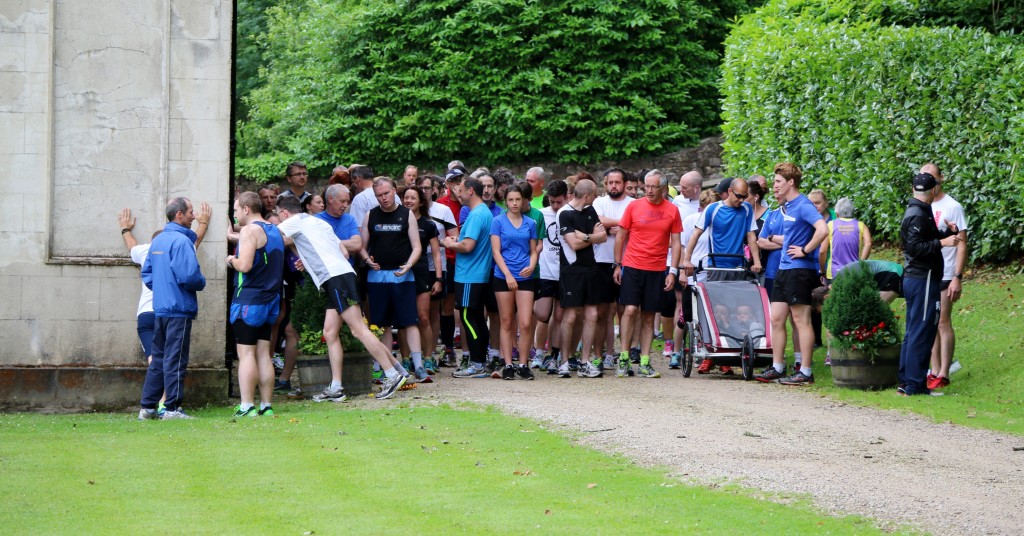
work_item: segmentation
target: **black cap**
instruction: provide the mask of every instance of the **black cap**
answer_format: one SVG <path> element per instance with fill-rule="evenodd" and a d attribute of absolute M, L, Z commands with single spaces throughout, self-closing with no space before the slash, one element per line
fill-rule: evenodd
<path fill-rule="evenodd" d="M 923 192 L 930 191 L 938 185 L 936 178 L 932 174 L 924 172 L 916 175 L 913 180 L 913 188 L 915 192 Z"/>
<path fill-rule="evenodd" d="M 464 176 L 466 174 L 465 171 L 459 168 L 454 168 L 447 171 L 444 177 L 445 183 L 453 179 Z"/>
<path fill-rule="evenodd" d="M 727 193 L 732 184 L 733 179 L 729 178 L 723 178 L 720 182 L 716 188 L 715 187 L 715 192 L 721 195 Z"/>

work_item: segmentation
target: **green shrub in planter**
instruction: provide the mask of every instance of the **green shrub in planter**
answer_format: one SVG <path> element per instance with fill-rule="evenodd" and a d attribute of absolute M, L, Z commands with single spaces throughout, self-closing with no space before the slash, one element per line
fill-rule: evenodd
<path fill-rule="evenodd" d="M 880 298 L 873 274 L 865 263 L 843 270 L 832 282 L 831 289 L 822 309 L 822 324 L 830 331 L 832 347 L 863 351 L 873 362 L 880 348 L 899 345 L 901 336 L 896 316 L 887 303 Z"/>

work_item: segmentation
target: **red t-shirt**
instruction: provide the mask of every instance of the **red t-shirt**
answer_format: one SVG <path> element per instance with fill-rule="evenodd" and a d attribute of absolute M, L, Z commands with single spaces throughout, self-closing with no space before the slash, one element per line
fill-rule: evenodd
<path fill-rule="evenodd" d="M 641 270 L 663 272 L 672 233 L 679 234 L 683 229 L 678 209 L 667 199 L 658 204 L 653 204 L 644 197 L 628 204 L 619 222 L 620 227 L 629 231 L 628 239 L 622 259 L 622 265 Z"/>
<path fill-rule="evenodd" d="M 441 197 L 435 201 L 448 207 L 452 212 L 458 224 L 458 218 L 462 208 L 462 206 L 460 202 L 449 194 Z M 447 260 L 448 259 L 454 262 L 456 253 L 450 248 L 445 249 L 445 250 Z"/>

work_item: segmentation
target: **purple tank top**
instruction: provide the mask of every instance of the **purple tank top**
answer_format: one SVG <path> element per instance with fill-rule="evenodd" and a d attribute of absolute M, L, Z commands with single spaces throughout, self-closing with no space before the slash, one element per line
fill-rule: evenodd
<path fill-rule="evenodd" d="M 830 262 L 827 277 L 831 278 L 846 265 L 859 260 L 860 240 L 860 228 L 859 221 L 855 219 L 843 220 L 838 218 L 830 222 L 833 229 L 830 239 Z"/>

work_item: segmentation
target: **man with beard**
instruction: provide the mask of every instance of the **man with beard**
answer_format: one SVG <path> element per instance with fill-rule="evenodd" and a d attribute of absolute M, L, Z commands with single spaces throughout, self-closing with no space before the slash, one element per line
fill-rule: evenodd
<path fill-rule="evenodd" d="M 610 239 L 594 246 L 594 253 L 597 264 L 598 284 L 603 293 L 601 303 L 598 307 L 598 333 L 595 339 L 599 346 L 602 341 L 605 347 L 603 368 L 612 370 L 615 366 L 614 343 L 614 318 L 617 313 L 621 319 L 622 307 L 617 305 L 620 287 L 613 281 L 614 265 L 614 242 L 619 229 L 619 220 L 627 207 L 634 199 L 625 194 L 626 174 L 621 168 L 611 168 L 604 173 L 606 195 L 597 198 L 594 202 L 593 207 Z M 632 342 L 632 336 L 622 338 L 626 342 Z"/>

